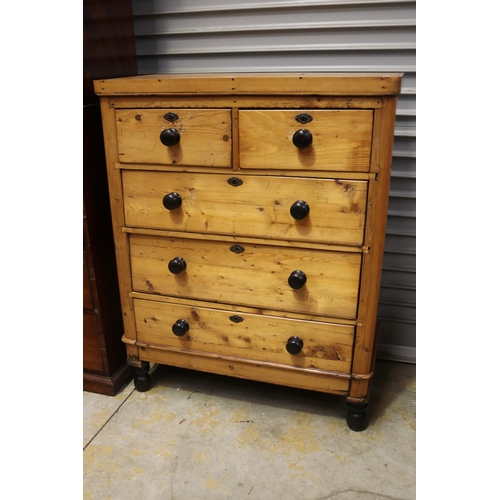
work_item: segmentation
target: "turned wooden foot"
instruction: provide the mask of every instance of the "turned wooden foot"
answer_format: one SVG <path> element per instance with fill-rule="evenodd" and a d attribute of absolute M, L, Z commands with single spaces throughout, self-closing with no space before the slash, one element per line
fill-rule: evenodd
<path fill-rule="evenodd" d="M 353 403 L 347 402 L 348 408 L 349 408 L 346 419 L 349 428 L 354 431 L 361 431 L 365 430 L 368 426 L 368 416 L 367 411 L 368 407 L 368 403 Z"/>
<path fill-rule="evenodd" d="M 148 372 L 150 368 L 150 364 L 147 362 L 141 362 L 141 367 L 134 367 L 134 381 L 135 389 L 139 392 L 144 392 L 148 391 L 151 387 L 151 377 Z"/>

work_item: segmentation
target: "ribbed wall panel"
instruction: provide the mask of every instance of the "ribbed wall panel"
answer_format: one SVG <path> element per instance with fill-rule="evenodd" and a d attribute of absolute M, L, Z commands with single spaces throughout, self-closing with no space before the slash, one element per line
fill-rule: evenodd
<path fill-rule="evenodd" d="M 379 317 L 382 323 L 381 342 L 384 357 L 398 359 L 398 353 L 404 352 L 403 361 L 414 361 L 416 340 L 416 67 L 416 1 L 346 0 L 329 1 L 277 0 L 266 2 L 259 0 L 216 0 L 214 4 L 201 0 L 133 0 L 133 8 L 139 73 L 292 72 L 404 72 L 402 92 L 398 99 L 386 241 L 379 308 Z"/>

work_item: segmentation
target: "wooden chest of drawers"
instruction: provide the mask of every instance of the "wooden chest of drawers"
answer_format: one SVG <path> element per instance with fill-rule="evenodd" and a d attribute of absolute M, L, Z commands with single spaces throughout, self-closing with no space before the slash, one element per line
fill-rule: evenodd
<path fill-rule="evenodd" d="M 154 75 L 94 81 L 94 88 L 101 101 L 111 202 L 128 360 L 135 369 L 135 387 L 146 392 L 150 386 L 149 363 L 153 362 L 347 396 L 348 407 L 347 422 L 352 430 L 363 430 L 368 424 L 367 408 L 376 348 L 376 320 L 388 199 L 396 102 L 401 84 L 400 74 L 291 74 L 285 75 L 217 74 L 213 75 Z"/>

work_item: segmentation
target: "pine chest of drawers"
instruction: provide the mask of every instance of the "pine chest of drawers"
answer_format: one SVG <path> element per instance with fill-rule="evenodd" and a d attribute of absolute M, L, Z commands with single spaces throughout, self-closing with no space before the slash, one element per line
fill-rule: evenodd
<path fill-rule="evenodd" d="M 368 425 L 367 408 L 376 347 L 376 321 L 387 210 L 396 102 L 401 84 L 400 74 L 232 74 L 206 75 L 154 75 L 94 81 L 94 88 L 101 102 L 114 233 L 128 360 L 135 369 L 135 386 L 140 392 L 150 389 L 149 362 L 159 363 L 346 396 L 348 405 L 347 422 L 352 430 L 363 430 Z"/>

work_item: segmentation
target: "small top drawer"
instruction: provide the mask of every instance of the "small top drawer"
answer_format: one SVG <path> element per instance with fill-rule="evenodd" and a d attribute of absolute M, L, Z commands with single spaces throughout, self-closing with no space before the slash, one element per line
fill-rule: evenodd
<path fill-rule="evenodd" d="M 134 109 L 134 110 L 116 110 L 117 143 L 120 163 L 149 163 L 173 165 L 185 165 L 219 167 L 229 167 L 231 163 L 231 120 L 230 109 Z"/>
<path fill-rule="evenodd" d="M 239 115 L 240 119 L 239 141 L 240 161 L 240 168 L 265 169 L 273 168 L 288 170 L 353 171 L 364 172 L 369 171 L 373 120 L 373 112 L 369 110 L 242 110 Z"/>

